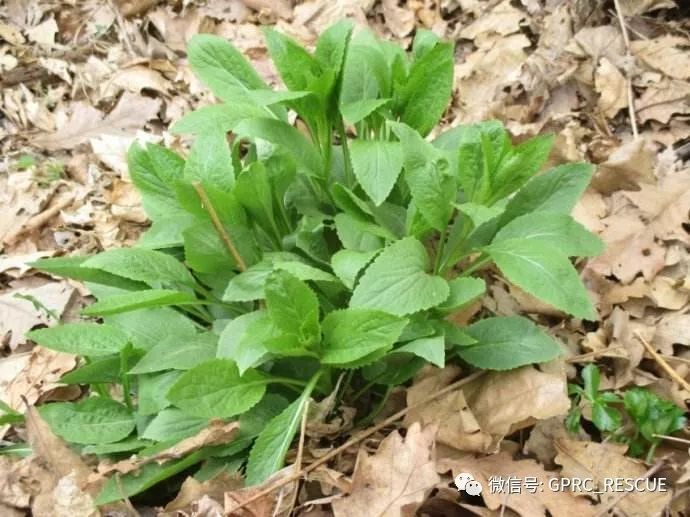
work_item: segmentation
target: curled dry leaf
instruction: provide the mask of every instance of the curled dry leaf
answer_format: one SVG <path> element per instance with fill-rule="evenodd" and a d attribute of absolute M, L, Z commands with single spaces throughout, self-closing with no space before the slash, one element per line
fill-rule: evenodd
<path fill-rule="evenodd" d="M 179 442 L 173 446 L 150 456 L 139 457 L 135 456 L 129 459 L 123 460 L 111 465 L 107 464 L 101 465 L 97 476 L 92 478 L 92 483 L 112 472 L 117 472 L 124 474 L 137 470 L 143 466 L 155 462 L 161 464 L 167 461 L 180 458 L 203 447 L 225 444 L 233 440 L 239 430 L 239 423 L 235 421 L 227 423 L 220 420 L 212 420 L 208 426 L 194 435 Z"/>
<path fill-rule="evenodd" d="M 558 453 L 555 461 L 563 467 L 561 473 L 562 477 L 585 478 L 592 478 L 599 490 L 602 490 L 604 478 L 642 478 L 648 469 L 642 462 L 634 460 L 626 455 L 627 446 L 613 443 L 600 443 L 560 439 L 555 442 Z M 644 516 L 659 515 L 671 499 L 671 492 L 631 491 L 615 506 L 626 515 L 635 515 Z M 606 504 L 619 497 L 619 493 L 609 491 L 601 494 L 602 504 Z"/>
<path fill-rule="evenodd" d="M 592 187 L 604 194 L 609 194 L 617 190 L 637 189 L 642 183 L 654 183 L 655 179 L 653 171 L 654 157 L 653 151 L 644 139 L 632 140 L 617 149 L 611 154 L 607 161 L 599 165 L 591 183 Z"/>
<path fill-rule="evenodd" d="M 460 460 L 443 459 L 438 462 L 438 472 L 452 471 L 453 477 L 464 472 L 472 474 L 475 480 L 479 481 L 483 488 L 481 495 L 487 507 L 491 510 L 499 510 L 504 506 L 514 511 L 521 517 L 536 517 L 550 515 L 554 517 L 594 517 L 595 509 L 586 498 L 566 491 L 553 491 L 548 488 L 548 480 L 558 476 L 551 472 L 548 472 L 534 460 L 514 460 L 505 451 L 498 454 L 476 458 L 467 457 Z M 512 477 L 521 480 L 528 478 L 535 478 L 541 483 L 533 493 L 523 487 L 519 493 L 494 493 L 489 489 L 491 476 L 505 480 Z"/>
<path fill-rule="evenodd" d="M 369 455 L 360 449 L 353 477 L 352 492 L 343 498 L 333 501 L 332 505 L 335 517 L 360 517 L 364 515 L 375 515 L 381 517 L 398 517 L 402 515 L 414 515 L 415 511 L 423 502 L 427 494 L 440 480 L 435 468 L 434 445 L 435 428 L 431 425 L 423 429 L 417 422 L 409 428 L 404 439 L 398 432 L 391 432 L 381 443 L 376 453 Z"/>

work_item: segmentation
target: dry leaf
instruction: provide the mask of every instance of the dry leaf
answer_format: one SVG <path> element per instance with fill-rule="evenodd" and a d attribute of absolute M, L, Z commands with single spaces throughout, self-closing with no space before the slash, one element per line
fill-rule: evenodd
<path fill-rule="evenodd" d="M 653 171 L 653 153 L 644 139 L 637 139 L 623 145 L 612 153 L 607 161 L 599 165 L 590 185 L 603 194 L 609 194 L 617 190 L 633 189 L 638 188 L 640 184 L 656 182 Z"/>
<path fill-rule="evenodd" d="M 240 489 L 225 493 L 224 504 L 224 515 L 230 515 L 234 517 L 254 517 L 277 516 L 283 515 L 290 508 L 297 485 L 295 482 L 288 483 L 275 491 L 248 504 L 240 511 L 236 511 L 235 507 L 254 497 L 268 487 L 277 484 L 281 480 L 293 475 L 295 471 L 294 464 L 280 470 L 260 485 Z"/>
<path fill-rule="evenodd" d="M 53 45 L 55 41 L 55 36 L 59 29 L 57 23 L 51 14 L 51 17 L 42 23 L 26 31 L 27 36 L 29 40 L 39 44 L 40 45 L 44 45 L 49 47 Z"/>
<path fill-rule="evenodd" d="M 59 381 L 64 374 L 74 369 L 77 365 L 77 359 L 74 355 L 49 350 L 37 345 L 32 351 L 25 366 L 6 386 L 7 403 L 16 410 L 22 411 L 24 407 L 21 399 L 25 398 L 32 405 L 41 399 L 48 399 L 53 391 L 66 388 Z M 69 386 L 76 398 L 80 392 L 79 386 Z"/>
<path fill-rule="evenodd" d="M 652 11 L 660 9 L 670 9 L 677 6 L 673 0 L 620 0 L 622 12 L 625 16 L 635 16 L 643 14 L 649 11 Z"/>
<path fill-rule="evenodd" d="M 657 83 L 649 85 L 640 97 L 635 101 L 636 113 L 642 123 L 652 120 L 655 120 L 666 124 L 670 122 L 673 115 L 682 115 L 690 113 L 690 84 L 686 81 L 665 79 Z"/>
<path fill-rule="evenodd" d="M 548 488 L 548 480 L 558 476 L 546 470 L 533 460 L 513 460 L 506 452 L 478 458 L 469 457 L 461 460 L 440 460 L 438 468 L 441 473 L 452 469 L 453 477 L 463 472 L 471 473 L 475 480 L 479 481 L 483 488 L 481 495 L 487 507 L 491 510 L 500 510 L 504 505 L 524 517 L 536 517 L 550 515 L 554 517 L 586 517 L 595 515 L 595 510 L 585 497 L 575 495 L 567 491 L 553 491 Z M 513 477 L 523 481 L 527 478 L 535 478 L 543 484 L 537 487 L 533 493 L 524 487 L 517 493 L 492 493 L 489 479 L 492 477 L 506 479 Z"/>
<path fill-rule="evenodd" d="M 463 28 L 458 35 L 463 38 L 473 40 L 478 37 L 494 34 L 505 36 L 519 31 L 521 22 L 526 18 L 525 13 L 512 6 L 510 0 L 504 0 L 488 12 L 481 15 L 471 24 Z M 480 42 L 475 42 L 478 46 L 482 46 Z"/>
<path fill-rule="evenodd" d="M 17 288 L 0 295 L 0 336 L 3 342 L 8 344 L 10 349 L 14 349 L 20 344 L 26 342 L 25 336 L 26 332 L 39 325 L 55 325 L 65 309 L 73 298 L 75 289 L 67 283 L 63 282 L 52 282 L 36 287 Z M 34 301 L 42 304 L 45 309 L 35 305 Z"/>
<path fill-rule="evenodd" d="M 627 84 L 624 76 L 608 59 L 602 58 L 596 70 L 595 77 L 595 85 L 596 90 L 600 95 L 598 102 L 598 109 L 608 118 L 613 118 L 623 108 L 627 107 L 628 103 L 627 98 Z"/>
<path fill-rule="evenodd" d="M 667 35 L 659 38 L 651 39 L 645 39 L 632 42 L 632 50 L 635 55 L 651 68 L 661 71 L 671 78 L 678 79 L 690 79 L 690 54 L 687 49 L 690 45 L 690 41 L 686 38 Z"/>
<path fill-rule="evenodd" d="M 436 437 L 437 442 L 464 451 L 488 451 L 492 442 L 491 434 L 483 431 L 466 401 L 463 391 L 458 390 L 421 406 L 411 409 L 405 417 L 404 424 L 407 428 L 417 422 L 426 427 L 433 424 L 438 429 Z M 412 407 L 432 393 L 451 383 L 460 374 L 460 369 L 454 366 L 448 366 L 442 370 L 436 370 L 435 374 L 429 375 L 415 383 L 407 392 L 407 405 Z"/>
<path fill-rule="evenodd" d="M 415 15 L 413 11 L 407 8 L 398 7 L 398 0 L 383 0 L 382 5 L 383 13 L 386 21 L 386 25 L 396 37 L 401 38 L 405 37 L 414 29 L 415 23 Z"/>
<path fill-rule="evenodd" d="M 114 464 L 100 464 L 98 475 L 92 481 L 99 479 L 112 472 L 117 472 L 124 474 L 137 470 L 143 466 L 155 462 L 161 464 L 167 461 L 180 458 L 203 447 L 225 444 L 233 440 L 239 430 L 239 423 L 235 421 L 227 423 L 220 420 L 211 420 L 208 426 L 194 435 L 179 442 L 175 445 L 153 455 L 142 457 L 134 456 L 130 459 L 122 460 Z"/>
<path fill-rule="evenodd" d="M 536 421 L 566 414 L 570 407 L 570 401 L 567 395 L 567 382 L 564 374 L 545 373 L 531 366 L 527 366 L 515 370 L 504 372 L 492 372 L 469 384 L 464 389 L 469 405 L 477 419 L 482 430 L 500 438 L 516 430 L 531 425 Z M 529 399 L 529 404 L 521 403 Z"/>
<path fill-rule="evenodd" d="M 440 481 L 440 477 L 436 474 L 434 460 L 434 437 L 437 431 L 432 425 L 423 429 L 418 423 L 411 425 L 404 439 L 398 432 L 391 432 L 381 443 L 376 453 L 369 455 L 360 449 L 353 477 L 352 493 L 332 502 L 334 517 L 360 517 L 366 515 L 375 515 L 381 517 L 398 517 L 402 515 L 412 515 L 425 499 L 427 493 Z"/>
<path fill-rule="evenodd" d="M 125 92 L 114 109 L 104 117 L 100 111 L 80 101 L 74 104 L 71 116 L 57 132 L 40 136 L 33 140 L 33 144 L 50 150 L 65 149 L 70 149 L 90 139 L 104 135 L 112 135 L 131 136 L 149 120 L 155 117 L 160 107 L 161 101 Z"/>
<path fill-rule="evenodd" d="M 621 444 L 588 442 L 562 439 L 556 441 L 556 447 L 558 451 L 556 462 L 563 467 L 561 473 L 562 477 L 585 478 L 592 478 L 600 491 L 603 487 L 604 478 L 642 478 L 647 469 L 643 463 L 625 456 L 626 446 Z M 650 516 L 660 514 L 671 498 L 671 492 L 631 491 L 616 505 L 625 515 L 637 516 Z M 619 497 L 619 493 L 609 491 L 601 494 L 603 505 Z"/>
<path fill-rule="evenodd" d="M 217 501 L 223 501 L 225 492 L 236 490 L 241 487 L 243 483 L 241 478 L 238 474 L 232 475 L 224 471 L 218 475 L 206 481 L 202 482 L 197 481 L 194 477 L 189 477 L 183 482 L 177 495 L 174 499 L 165 506 L 165 511 L 159 514 L 158 517 L 175 516 L 180 514 L 177 512 L 191 512 L 194 506 L 205 496 Z"/>

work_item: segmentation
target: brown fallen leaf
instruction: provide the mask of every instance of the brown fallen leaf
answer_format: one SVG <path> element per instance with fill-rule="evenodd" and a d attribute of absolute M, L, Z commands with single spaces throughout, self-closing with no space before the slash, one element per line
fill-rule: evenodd
<path fill-rule="evenodd" d="M 419 423 L 425 427 L 433 425 L 437 428 L 436 438 L 437 442 L 462 451 L 488 451 L 492 443 L 492 438 L 490 434 L 482 430 L 472 410 L 466 402 L 464 392 L 459 390 L 419 407 L 409 411 L 402 423 L 407 427 Z M 453 366 L 447 367 L 423 378 L 414 384 L 407 392 L 407 406 L 413 406 L 434 392 L 450 384 L 460 374 L 460 368 Z"/>
<path fill-rule="evenodd" d="M 650 11 L 677 7 L 677 4 L 672 0 L 625 0 L 621 2 L 622 13 L 626 16 L 635 16 L 643 14 Z"/>
<path fill-rule="evenodd" d="M 469 405 L 477 419 L 482 430 L 491 434 L 500 439 L 511 432 L 531 425 L 536 421 L 566 414 L 571 405 L 567 393 L 567 385 L 565 373 L 559 374 L 542 372 L 531 366 L 526 366 L 515 370 L 504 372 L 491 372 L 470 384 L 464 389 Z M 529 404 L 521 403 L 529 399 Z"/>
<path fill-rule="evenodd" d="M 675 36 L 666 35 L 661 37 L 652 39 L 643 39 L 632 42 L 631 48 L 635 56 L 640 59 L 648 66 L 653 69 L 661 71 L 668 76 L 675 79 L 690 79 L 690 55 L 686 48 L 690 46 L 690 42 L 687 38 Z"/>
<path fill-rule="evenodd" d="M 599 490 L 603 488 L 604 478 L 642 478 L 647 469 L 643 463 L 625 456 L 627 446 L 613 443 L 600 443 L 559 439 L 555 443 L 558 454 L 555 461 L 563 467 L 561 473 L 562 477 L 592 478 Z M 660 515 L 671 499 L 671 492 L 631 491 L 616 505 L 625 515 L 644 517 L 643 516 Z M 609 491 L 601 494 L 602 502 L 606 504 L 619 497 L 619 493 Z"/>
<path fill-rule="evenodd" d="M 8 404 L 16 410 L 23 411 L 24 407 L 22 400 L 26 399 L 30 405 L 40 400 L 50 399 L 50 394 L 66 387 L 60 383 L 60 378 L 66 373 L 74 369 L 77 365 L 77 358 L 73 355 L 50 350 L 36 345 L 32 351 L 27 362 L 21 371 L 9 382 L 4 386 Z M 79 386 L 70 386 L 75 398 L 80 392 Z"/>
<path fill-rule="evenodd" d="M 627 95 L 627 83 L 625 78 L 615 65 L 613 65 L 607 58 L 602 58 L 595 72 L 595 88 L 600 96 L 597 103 L 598 109 L 608 118 L 614 118 L 620 110 L 628 106 Z"/>
<path fill-rule="evenodd" d="M 290 465 L 277 472 L 260 485 L 243 488 L 225 493 L 224 504 L 225 515 L 236 517 L 251 517 L 282 516 L 290 509 L 297 483 L 293 482 L 281 486 L 281 488 L 255 500 L 252 499 L 263 491 L 266 487 L 270 487 L 291 476 L 295 471 L 294 465 Z M 234 510 L 237 505 L 243 505 L 242 510 Z M 245 505 L 245 501 L 253 500 Z"/>
<path fill-rule="evenodd" d="M 623 145 L 612 153 L 607 161 L 599 165 L 591 183 L 592 187 L 604 194 L 609 194 L 617 190 L 632 190 L 638 188 L 643 183 L 654 183 L 655 179 L 653 171 L 653 151 L 644 139 L 635 139 Z"/>
<path fill-rule="evenodd" d="M 198 506 L 198 502 L 205 496 L 209 497 L 215 501 L 223 501 L 225 492 L 235 490 L 241 487 L 243 483 L 240 475 L 232 475 L 222 471 L 220 474 L 206 481 L 202 482 L 197 481 L 194 477 L 188 477 L 182 484 L 176 497 L 165 506 L 165 510 L 157 515 L 160 517 L 173 517 L 178 515 L 182 512 L 189 513 L 193 511 L 194 506 Z"/>
<path fill-rule="evenodd" d="M 369 455 L 360 449 L 353 476 L 352 493 L 332 502 L 334 517 L 360 517 L 364 515 L 382 517 L 398 517 L 402 515 L 414 515 L 415 510 L 422 504 L 427 494 L 441 479 L 435 471 L 434 457 L 434 437 L 437 431 L 432 425 L 423 429 L 417 422 L 409 428 L 405 437 L 394 431 L 382 441 L 376 453 Z"/>
<path fill-rule="evenodd" d="M 97 476 L 91 478 L 90 482 L 95 482 L 112 472 L 117 472 L 124 474 L 137 470 L 143 466 L 155 462 L 161 464 L 167 461 L 180 458 L 194 451 L 206 446 L 220 445 L 232 441 L 239 430 L 239 423 L 235 421 L 227 423 L 220 420 L 212 420 L 207 427 L 203 429 L 196 434 L 179 442 L 173 446 L 151 456 L 137 457 L 137 456 L 111 464 L 105 463 L 99 466 Z"/>
<path fill-rule="evenodd" d="M 554 517 L 587 517 L 595 515 L 595 510 L 585 497 L 579 496 L 567 491 L 554 491 L 549 489 L 548 480 L 558 476 L 554 473 L 548 472 L 534 460 L 513 460 L 505 451 L 498 454 L 476 458 L 467 458 L 459 460 L 439 459 L 438 466 L 439 473 L 451 470 L 454 477 L 461 473 L 470 473 L 482 486 L 481 496 L 489 510 L 499 510 L 504 506 L 511 509 L 523 517 L 536 517 L 550 515 Z M 525 478 L 530 478 L 540 484 L 533 491 L 522 485 L 520 492 L 512 493 L 492 490 L 491 478 L 505 480 L 512 478 L 524 482 Z"/>
<path fill-rule="evenodd" d="M 383 0 L 382 6 L 384 17 L 386 21 L 386 25 L 397 38 L 403 38 L 412 32 L 415 25 L 415 15 L 413 11 L 407 8 L 402 8 L 398 6 L 397 0 Z"/>
<path fill-rule="evenodd" d="M 104 117 L 102 112 L 82 102 L 74 103 L 71 115 L 59 128 L 55 133 L 40 135 L 33 140 L 32 144 L 49 150 L 70 149 L 88 140 L 104 134 L 113 135 L 132 135 L 150 119 L 155 117 L 161 106 L 161 101 L 138 95 L 129 92 L 125 92 L 114 109 Z"/>

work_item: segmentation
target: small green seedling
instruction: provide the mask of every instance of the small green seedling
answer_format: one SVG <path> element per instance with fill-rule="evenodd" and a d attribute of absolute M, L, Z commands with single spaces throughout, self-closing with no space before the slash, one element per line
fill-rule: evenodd
<path fill-rule="evenodd" d="M 657 447 L 664 437 L 685 428 L 686 420 L 683 410 L 674 404 L 661 398 L 647 389 L 638 387 L 627 390 L 622 398 L 611 392 L 599 392 L 600 372 L 594 364 L 588 364 L 582 371 L 583 386 L 569 384 L 569 392 L 573 397 L 573 405 L 566 419 L 566 426 L 573 434 L 581 429 L 581 401 L 590 406 L 593 425 L 609 439 L 628 444 L 630 455 L 641 456 L 647 451 L 646 459 L 650 463 Z M 621 410 L 613 405 L 623 407 L 631 425 L 625 424 Z"/>
<path fill-rule="evenodd" d="M 240 421 L 239 437 L 226 445 L 204 448 L 162 465 L 154 462 L 106 484 L 96 502 L 103 504 L 138 493 L 159 482 L 198 464 L 204 473 L 220 462 L 241 466 L 248 485 L 261 483 L 282 467 L 310 398 L 330 395 L 343 377 L 336 399 L 355 406 L 366 421 L 369 400 L 384 398 L 394 387 L 410 380 L 426 363 L 441 367 L 452 362 L 479 369 L 505 370 L 555 359 L 563 347 L 526 317 L 484 317 L 462 328 L 447 319 L 485 294 L 484 270 L 488 268 L 566 314 L 591 320 L 598 318 L 571 258 L 600 254 L 603 243 L 568 215 L 590 180 L 593 167 L 584 163 L 565 164 L 543 171 L 553 142 L 551 136 L 538 136 L 515 145 L 497 120 L 459 126 L 431 136 L 451 98 L 455 49 L 428 31 L 419 30 L 409 52 L 364 30 L 354 34 L 351 23 L 341 22 L 322 33 L 312 53 L 273 29 L 266 30 L 267 47 L 287 89 L 272 90 L 235 47 L 219 37 L 205 34 L 192 37 L 187 53 L 192 69 L 219 101 L 185 115 L 170 130 L 195 137 L 187 157 L 157 145 L 134 145 L 129 152 L 129 172 L 153 224 L 134 248 L 109 250 L 91 257 L 65 257 L 41 260 L 33 265 L 44 271 L 85 282 L 98 301 L 84 310 L 83 315 L 99 319 L 31 331 L 29 337 L 45 347 L 86 357 L 84 365 L 62 378 L 65 383 L 91 385 L 91 396 L 79 401 L 46 404 L 39 411 L 57 434 L 83 451 L 113 460 L 130 454 L 151 455 L 197 433 L 213 419 Z M 113 398 L 111 384 L 120 384 L 123 397 Z"/>

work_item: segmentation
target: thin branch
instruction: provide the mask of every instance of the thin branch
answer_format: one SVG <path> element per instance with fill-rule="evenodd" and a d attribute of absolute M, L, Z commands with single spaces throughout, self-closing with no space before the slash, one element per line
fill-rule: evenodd
<path fill-rule="evenodd" d="M 671 378 L 674 381 L 684 389 L 690 392 L 690 384 L 677 373 L 659 354 L 640 334 L 637 330 L 633 333 L 643 345 L 647 351 L 657 363 Z"/>
<path fill-rule="evenodd" d="M 687 446 L 690 446 L 690 440 L 672 436 L 660 434 L 653 434 L 652 437 L 657 438 L 669 441 L 683 444 Z"/>
<path fill-rule="evenodd" d="M 192 184 L 201 201 L 203 207 L 208 213 L 211 219 L 213 225 L 227 248 L 233 257 L 240 271 L 244 272 L 247 268 L 246 264 L 235 247 L 229 235 L 222 224 L 203 186 L 199 182 L 195 182 Z"/>
<path fill-rule="evenodd" d="M 634 104 L 634 94 L 631 80 L 629 70 L 626 70 L 627 93 L 629 116 L 632 130 L 634 138 L 637 139 L 639 135 Z M 615 8 L 626 50 L 626 53 L 630 63 L 632 61 L 632 57 L 629 34 L 625 23 L 620 4 L 620 0 L 614 0 Z"/>
<path fill-rule="evenodd" d="M 343 444 L 311 464 L 297 472 L 278 481 L 265 489 L 258 492 L 252 497 L 237 505 L 224 514 L 231 515 L 250 504 L 270 494 L 274 491 L 323 465 L 352 446 L 356 444 L 403 417 L 411 410 L 423 406 L 436 399 L 444 395 L 456 390 L 460 387 L 477 379 L 485 373 L 484 371 L 477 371 L 466 377 L 457 381 L 430 395 L 417 403 L 407 407 L 397 412 L 378 424 L 355 435 Z"/>

